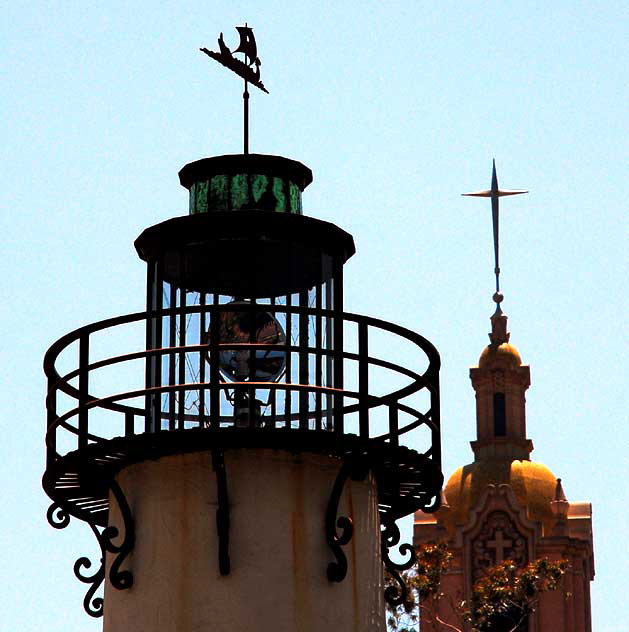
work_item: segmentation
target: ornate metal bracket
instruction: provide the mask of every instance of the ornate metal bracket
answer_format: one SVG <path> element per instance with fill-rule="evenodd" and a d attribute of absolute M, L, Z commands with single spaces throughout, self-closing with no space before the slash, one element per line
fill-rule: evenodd
<path fill-rule="evenodd" d="M 108 576 L 113 587 L 119 590 L 129 589 L 133 584 L 133 574 L 127 570 L 120 570 L 121 565 L 132 550 L 135 542 L 135 525 L 129 506 L 123 493 L 116 481 L 112 480 L 110 484 L 110 488 L 119 507 L 124 527 L 122 541 L 119 545 L 113 542 L 119 537 L 120 532 L 117 527 L 109 526 L 100 531 L 93 523 L 88 523 L 94 534 L 101 550 L 100 564 L 97 571 L 92 574 L 87 574 L 83 571 L 92 567 L 92 561 L 86 557 L 81 557 L 76 560 L 73 569 L 76 578 L 83 583 L 91 585 L 82 601 L 85 611 L 91 616 L 97 618 L 103 615 L 104 601 L 102 597 L 94 597 L 105 578 L 105 566 L 106 552 L 116 555 L 110 567 Z M 52 503 L 47 512 L 48 523 L 55 528 L 60 529 L 67 527 L 70 522 L 70 515 L 60 504 Z"/>
<path fill-rule="evenodd" d="M 121 572 L 120 568 L 125 559 L 133 549 L 135 542 L 135 524 L 129 507 L 125 497 L 121 489 L 115 480 L 111 480 L 110 487 L 112 492 L 118 504 L 123 522 L 124 530 L 122 542 L 118 545 L 114 544 L 113 540 L 119 536 L 119 530 L 115 527 L 109 526 L 101 532 L 101 537 L 105 551 L 117 555 L 111 565 L 109 572 L 109 578 L 112 585 L 119 590 L 123 590 L 131 588 L 133 584 L 133 576 L 131 572 L 127 570 Z"/>
<path fill-rule="evenodd" d="M 407 601 L 408 591 L 406 584 L 400 573 L 407 570 L 415 564 L 417 556 L 415 550 L 411 544 L 405 543 L 398 547 L 400 554 L 409 556 L 406 562 L 399 563 L 393 562 L 389 556 L 389 550 L 398 544 L 400 540 L 400 532 L 396 522 L 392 520 L 382 525 L 381 538 L 381 545 L 383 561 L 386 569 L 396 582 L 398 586 L 389 585 L 384 592 L 384 597 L 386 602 L 393 606 L 397 606 L 402 604 Z"/>
<path fill-rule="evenodd" d="M 227 479 L 224 458 L 224 454 L 222 450 L 216 449 L 212 451 L 212 464 L 213 468 L 216 473 L 218 506 L 216 513 L 216 519 L 218 538 L 218 552 L 219 570 L 220 574 L 224 576 L 230 573 L 229 541 L 230 521 L 229 500 L 227 486 Z"/>
<path fill-rule="evenodd" d="M 346 577 L 348 565 L 347 560 L 342 547 L 348 544 L 352 538 L 354 529 L 351 517 L 343 516 L 337 517 L 338 509 L 342 492 L 349 477 L 356 481 L 364 481 L 369 471 L 369 465 L 366 455 L 347 455 L 345 460 L 335 480 L 326 511 L 325 524 L 326 540 L 337 561 L 329 563 L 327 570 L 327 576 L 330 581 L 341 582 Z M 339 535 L 337 528 L 342 531 Z"/>
<path fill-rule="evenodd" d="M 61 505 L 54 503 L 50 505 L 47 511 L 47 519 L 50 525 L 56 529 L 64 529 L 70 524 L 70 516 Z"/>
<path fill-rule="evenodd" d="M 86 613 L 95 618 L 101 617 L 103 614 L 104 601 L 102 597 L 94 597 L 95 593 L 99 588 L 105 577 L 105 550 L 103 545 L 102 534 L 95 526 L 90 523 L 89 525 L 93 532 L 100 546 L 101 552 L 100 564 L 97 571 L 91 575 L 83 573 L 83 569 L 90 569 L 93 563 L 86 557 L 82 557 L 76 560 L 73 569 L 76 578 L 83 583 L 91 585 L 86 594 L 83 601 L 83 606 Z"/>

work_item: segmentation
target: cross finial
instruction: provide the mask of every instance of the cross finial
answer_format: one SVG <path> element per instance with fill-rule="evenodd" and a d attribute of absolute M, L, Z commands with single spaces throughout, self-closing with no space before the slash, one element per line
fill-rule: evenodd
<path fill-rule="evenodd" d="M 493 239 L 494 243 L 495 265 L 494 271 L 496 280 L 496 290 L 493 299 L 496 304 L 496 314 L 502 314 L 500 304 L 504 298 L 500 291 L 499 277 L 500 273 L 499 260 L 499 197 L 529 193 L 525 190 L 507 190 L 499 188 L 496 171 L 495 158 L 493 162 L 491 188 L 488 190 L 462 194 L 463 196 L 486 197 L 490 197 L 492 206 Z"/>

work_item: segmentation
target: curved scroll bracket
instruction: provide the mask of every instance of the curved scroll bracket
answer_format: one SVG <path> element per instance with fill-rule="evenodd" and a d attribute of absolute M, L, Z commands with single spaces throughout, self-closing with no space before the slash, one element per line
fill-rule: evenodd
<path fill-rule="evenodd" d="M 47 521 L 54 529 L 64 529 L 70 524 L 70 516 L 64 508 L 59 503 L 52 503 L 47 511 Z"/>
<path fill-rule="evenodd" d="M 95 593 L 100 587 L 105 577 L 105 551 L 103 547 L 102 537 L 101 533 L 94 525 L 89 524 L 100 546 L 101 552 L 100 564 L 97 570 L 91 575 L 83 572 L 83 569 L 90 569 L 93 563 L 86 557 L 82 557 L 76 560 L 73 570 L 76 578 L 83 583 L 91 585 L 86 594 L 83 600 L 83 607 L 87 614 L 96 618 L 103 616 L 104 601 L 102 597 L 95 597 Z"/>
<path fill-rule="evenodd" d="M 351 454 L 346 456 L 345 460 L 335 480 L 326 511 L 325 524 L 326 540 L 337 561 L 329 563 L 327 570 L 327 578 L 333 582 L 341 582 L 346 577 L 348 566 L 346 557 L 342 547 L 348 544 L 353 536 L 354 529 L 352 518 L 348 516 L 337 517 L 340 500 L 348 478 L 357 481 L 364 481 L 370 469 L 366 454 L 357 455 Z"/>
<path fill-rule="evenodd" d="M 103 616 L 104 602 L 103 597 L 95 595 L 105 579 L 106 574 L 105 570 L 106 552 L 116 555 L 110 566 L 108 576 L 113 587 L 119 590 L 129 589 L 133 584 L 133 574 L 128 570 L 121 570 L 121 566 L 129 554 L 133 549 L 135 541 L 135 525 L 130 509 L 123 492 L 116 481 L 112 480 L 109 487 L 118 505 L 122 519 L 123 530 L 121 542 L 115 543 L 121 536 L 120 530 L 116 527 L 110 526 L 100 530 L 92 523 L 88 523 L 96 538 L 100 548 L 101 554 L 98 568 L 94 573 L 85 572 L 92 567 L 92 561 L 87 557 L 81 557 L 76 560 L 73 569 L 75 577 L 81 582 L 90 585 L 83 600 L 83 607 L 87 614 L 96 618 Z M 70 515 L 59 503 L 52 503 L 47 512 L 47 520 L 54 528 L 61 529 L 67 527 L 70 522 Z"/>
<path fill-rule="evenodd" d="M 392 562 L 388 552 L 400 542 L 400 530 L 394 520 L 382 524 L 381 539 L 381 546 L 383 562 L 387 571 L 393 578 L 398 586 L 391 585 L 386 588 L 384 592 L 385 601 L 392 606 L 397 606 L 406 602 L 408 597 L 408 589 L 401 573 L 411 568 L 415 563 L 417 558 L 415 548 L 406 542 L 399 546 L 398 550 L 401 555 L 408 555 L 408 559 L 402 563 Z"/>
<path fill-rule="evenodd" d="M 119 528 L 111 526 L 106 527 L 100 534 L 101 545 L 105 551 L 116 555 L 109 570 L 109 579 L 113 587 L 119 590 L 123 590 L 131 588 L 133 584 L 133 576 L 130 570 L 120 570 L 122 564 L 133 549 L 135 542 L 135 525 L 132 514 L 123 492 L 116 481 L 112 480 L 110 484 L 110 488 L 119 508 L 123 525 L 122 541 L 118 544 L 113 543 L 120 535 Z"/>

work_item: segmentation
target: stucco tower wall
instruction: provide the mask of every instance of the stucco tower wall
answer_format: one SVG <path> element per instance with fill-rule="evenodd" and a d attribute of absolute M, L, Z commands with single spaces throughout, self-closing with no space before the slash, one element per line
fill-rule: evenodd
<path fill-rule="evenodd" d="M 338 514 L 352 516 L 355 536 L 344 548 L 349 565 L 345 581 L 331 584 L 326 575 L 327 564 L 335 560 L 325 540 L 325 513 L 332 487 L 341 464 L 337 458 L 305 454 L 295 455 L 280 450 L 226 450 L 225 459 L 230 507 L 229 548 L 232 572 L 226 576 L 219 575 L 216 517 L 217 485 L 210 452 L 182 454 L 136 464 L 123 470 L 117 479 L 126 496 L 135 520 L 136 538 L 134 550 L 123 567 L 133 571 L 135 585 L 129 590 L 118 591 L 107 583 L 105 597 L 104 632 L 185 632 L 251 630 L 282 632 L 328 632 L 333 629 L 360 632 L 383 631 L 382 576 L 376 486 L 371 477 L 362 482 L 347 481 Z M 109 524 L 118 525 L 122 519 L 112 499 Z"/>

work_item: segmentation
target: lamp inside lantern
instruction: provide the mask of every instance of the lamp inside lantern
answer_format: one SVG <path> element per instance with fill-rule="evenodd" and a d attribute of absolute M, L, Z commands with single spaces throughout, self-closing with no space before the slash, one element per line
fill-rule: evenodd
<path fill-rule="evenodd" d="M 277 380 L 284 371 L 286 364 L 286 351 L 278 349 L 256 349 L 254 361 L 251 354 L 250 344 L 286 345 L 286 338 L 283 328 L 275 316 L 268 311 L 239 310 L 238 306 L 251 305 L 250 301 L 234 301 L 228 304 L 235 309 L 221 312 L 219 330 L 219 344 L 247 346 L 243 350 L 237 348 L 223 349 L 219 352 L 219 368 L 224 377 L 233 382 L 249 381 L 258 382 L 269 382 Z"/>

